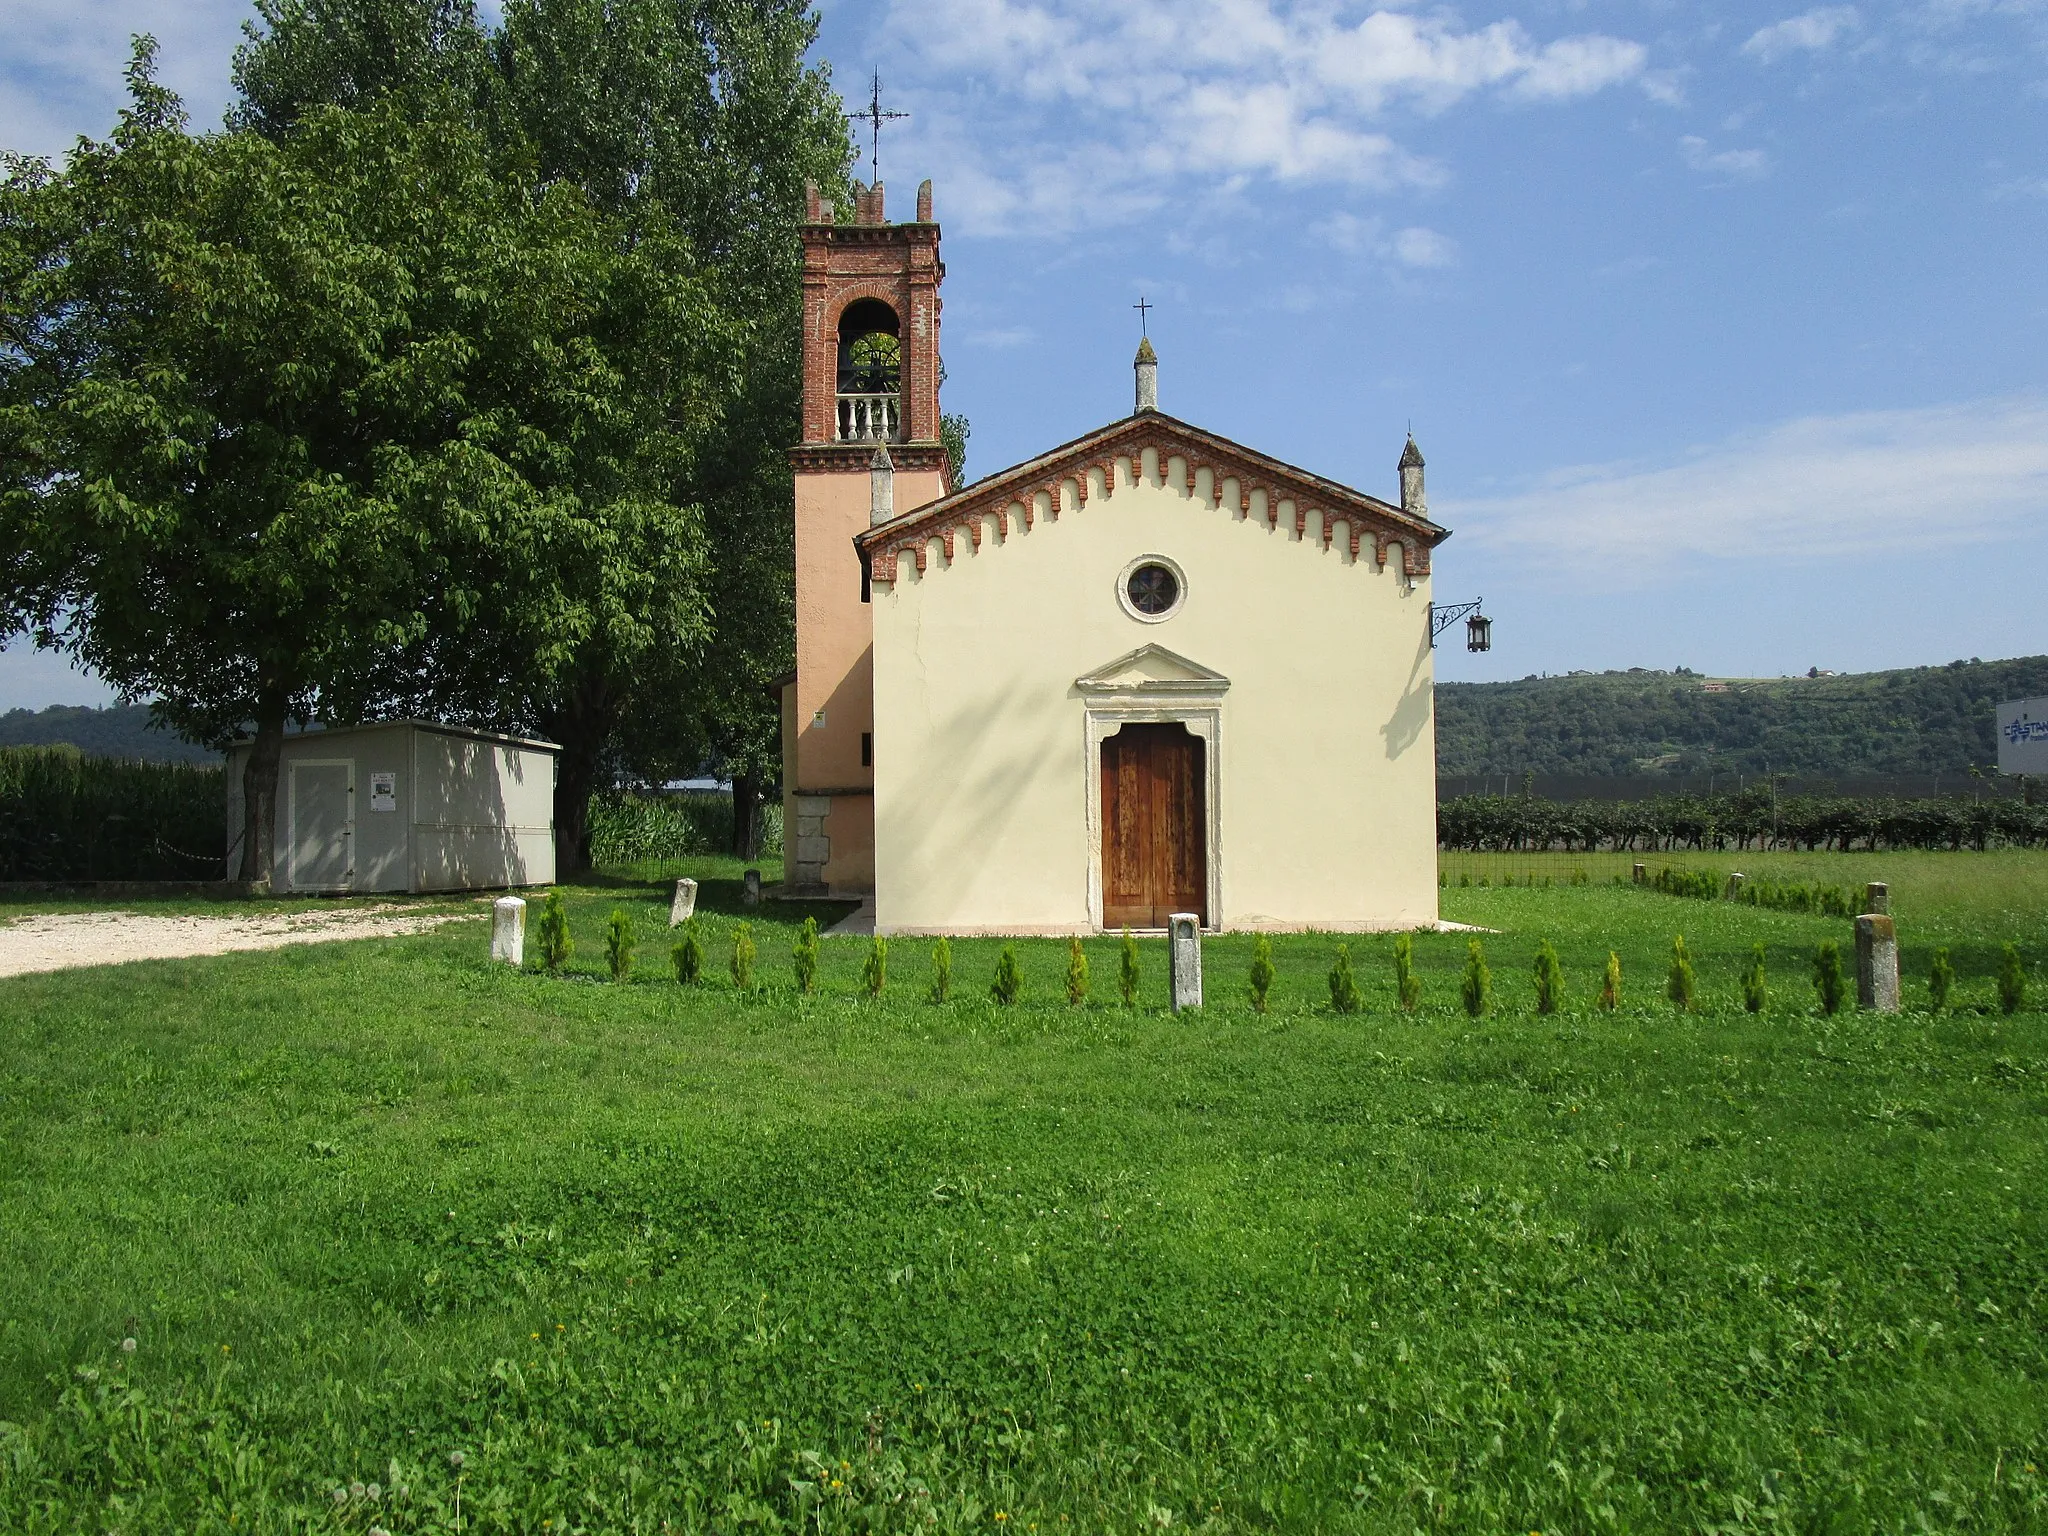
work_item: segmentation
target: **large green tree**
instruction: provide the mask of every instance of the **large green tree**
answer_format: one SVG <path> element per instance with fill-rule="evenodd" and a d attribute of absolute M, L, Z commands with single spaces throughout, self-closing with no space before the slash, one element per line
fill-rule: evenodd
<path fill-rule="evenodd" d="M 62 172 L 15 159 L 0 188 L 0 527 L 6 610 L 196 739 L 219 744 L 253 720 L 256 740 L 245 777 L 244 878 L 268 880 L 278 751 L 290 718 L 354 718 L 384 702 L 488 677 L 495 707 L 585 674 L 593 647 L 688 654 L 704 631 L 702 513 L 675 493 L 716 414 L 729 351 L 685 233 L 671 220 L 648 219 L 632 230 L 575 184 L 506 175 L 501 152 L 446 82 L 298 113 L 288 131 L 187 134 L 177 101 L 153 82 L 146 39 L 131 70 L 131 105 L 109 142 L 82 144 Z"/>
<path fill-rule="evenodd" d="M 736 852 L 755 852 L 759 806 L 780 772 L 776 708 L 768 684 L 793 663 L 791 484 L 785 449 L 800 435 L 800 221 L 807 180 L 843 195 L 850 151 L 841 107 L 824 68 L 806 62 L 816 27 L 807 0 L 510 0 L 497 27 L 485 29 L 465 0 L 264 0 L 262 22 L 236 60 L 242 122 L 285 133 L 318 102 L 361 103 L 428 84 L 466 102 L 506 171 L 537 187 L 570 183 L 617 220 L 621 239 L 631 245 L 656 228 L 680 231 L 722 318 L 723 368 L 716 401 L 688 405 L 704 437 L 672 495 L 704 508 L 708 634 L 702 648 L 680 652 L 621 609 L 622 629 L 575 638 L 550 665 L 516 674 L 546 682 L 515 696 L 489 688 L 482 668 L 421 667 L 425 704 L 445 713 L 493 715 L 549 732 L 598 774 L 610 769 L 655 778 L 708 767 L 734 780 Z M 658 374 L 637 376 L 649 409 L 673 416 L 686 407 Z M 558 826 L 582 816 L 566 798 L 589 786 L 567 772 Z"/>

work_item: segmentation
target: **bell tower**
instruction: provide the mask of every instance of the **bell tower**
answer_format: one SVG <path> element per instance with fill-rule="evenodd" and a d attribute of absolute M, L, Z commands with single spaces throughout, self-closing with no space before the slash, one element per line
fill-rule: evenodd
<path fill-rule="evenodd" d="M 803 227 L 802 442 L 789 451 L 795 483 L 796 675 L 782 690 L 782 726 L 785 890 L 865 894 L 874 887 L 872 622 L 854 536 L 873 524 L 936 500 L 949 492 L 939 408 L 940 231 L 932 216 L 932 186 L 928 180 L 918 190 L 914 222 L 887 223 L 883 186 L 857 187 L 849 223 L 810 185 Z"/>

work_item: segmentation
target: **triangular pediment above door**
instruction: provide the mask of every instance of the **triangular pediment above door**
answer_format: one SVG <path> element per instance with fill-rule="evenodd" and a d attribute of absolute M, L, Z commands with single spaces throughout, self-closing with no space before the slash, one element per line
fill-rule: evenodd
<path fill-rule="evenodd" d="M 1086 694 L 1140 694 L 1144 693 L 1219 694 L 1231 686 L 1227 677 L 1155 643 L 1142 646 L 1076 679 L 1076 687 Z"/>

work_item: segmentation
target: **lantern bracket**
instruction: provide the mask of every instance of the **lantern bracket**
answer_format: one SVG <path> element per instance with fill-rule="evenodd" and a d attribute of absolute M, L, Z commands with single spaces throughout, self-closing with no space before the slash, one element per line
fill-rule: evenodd
<path fill-rule="evenodd" d="M 1468 616 L 1479 612 L 1483 603 L 1483 598 L 1471 602 L 1455 604 L 1429 604 L 1430 643 L 1433 649 L 1439 635 L 1453 624 Z"/>

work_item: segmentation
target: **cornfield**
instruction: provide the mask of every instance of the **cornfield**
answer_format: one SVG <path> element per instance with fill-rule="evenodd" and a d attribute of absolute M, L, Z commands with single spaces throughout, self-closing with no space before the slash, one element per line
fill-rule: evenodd
<path fill-rule="evenodd" d="M 225 853 L 225 771 L 219 766 L 88 757 L 70 747 L 0 748 L 0 881 L 114 880 L 203 880 L 223 878 Z"/>

